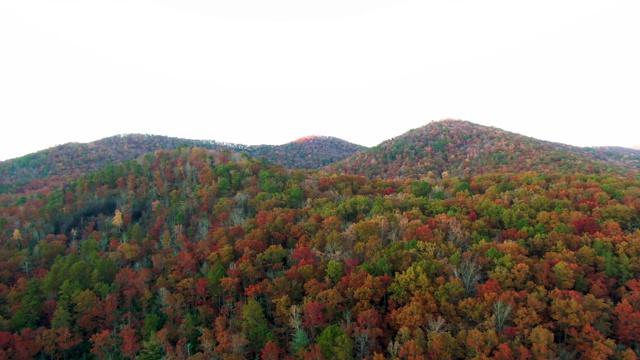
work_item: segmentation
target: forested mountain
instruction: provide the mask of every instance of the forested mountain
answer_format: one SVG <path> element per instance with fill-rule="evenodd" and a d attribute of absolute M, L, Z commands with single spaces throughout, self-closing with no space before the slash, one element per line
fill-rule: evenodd
<path fill-rule="evenodd" d="M 588 147 L 583 149 L 593 158 L 616 164 L 623 167 L 640 169 L 640 150 L 631 148 L 619 147 Z"/>
<path fill-rule="evenodd" d="M 63 358 L 130 359 L 455 359 L 478 358 L 515 359 L 636 359 L 640 352 L 640 182 L 637 150 L 622 148 L 579 148 L 546 142 L 466 122 L 449 120 L 429 124 L 368 150 L 332 137 L 308 137 L 281 146 L 249 146 L 142 135 L 117 136 L 88 144 L 69 144 L 1 164 L 4 193 L 0 195 L 0 359 Z"/>
<path fill-rule="evenodd" d="M 245 150 L 248 154 L 257 159 L 264 158 L 274 163 L 283 165 L 285 167 L 293 169 L 317 169 L 344 159 L 366 148 L 334 137 L 320 136 L 308 136 L 283 145 L 268 145 L 252 146 Z"/>
<path fill-rule="evenodd" d="M 161 136 L 139 135 L 125 135 L 110 137 L 90 143 L 70 143 L 54 147 L 18 158 L 0 162 L 0 191 L 5 192 L 19 190 L 29 190 L 41 188 L 45 184 L 62 184 L 69 178 L 87 174 L 101 170 L 109 165 L 116 165 L 160 149 L 173 149 L 185 145 L 198 146 L 211 149 L 223 146 L 213 141 L 197 141 Z"/>
<path fill-rule="evenodd" d="M 186 147 L 173 150 L 160 150 L 43 191 L 0 195 L 0 358 L 195 359 L 306 359 L 636 359 L 640 348 L 640 178 L 574 166 L 550 166 L 543 172 L 487 166 L 504 172 L 493 173 L 453 175 L 387 180 L 306 170 L 292 170 L 232 152 Z M 449 143 L 432 143 L 425 134 L 433 152 L 449 148 Z M 483 150 L 471 134 L 467 152 Z M 434 128 L 456 127 L 468 124 L 443 122 Z M 492 159 L 479 153 L 468 160 Z M 399 154 L 410 154 L 418 150 L 397 150 Z M 496 136 L 494 146 L 506 148 Z"/>
<path fill-rule="evenodd" d="M 315 169 L 346 158 L 364 147 L 331 137 L 308 137 L 283 145 L 263 145 L 251 146 L 219 142 L 211 140 L 194 140 L 155 135 L 130 134 L 114 136 L 86 144 L 72 143 L 58 146 L 18 158 L 0 162 L 0 193 L 40 189 L 49 184 L 60 185 L 68 178 L 87 174 L 98 171 L 109 165 L 116 165 L 154 151 L 174 149 L 185 146 L 219 150 L 227 150 L 247 153 L 258 158 L 264 158 L 270 161 L 291 168 L 300 168 Z"/>
<path fill-rule="evenodd" d="M 328 167 L 328 171 L 365 175 L 371 178 L 376 177 L 388 178 L 421 177 L 429 174 L 440 176 L 444 173 L 451 175 L 464 176 L 498 172 L 541 171 L 555 171 L 596 173 L 615 171 L 619 173 L 636 172 L 640 169 L 640 153 L 631 149 L 624 153 L 621 148 L 582 148 L 539 140 L 495 128 L 478 125 L 470 122 L 457 120 L 441 120 L 410 131 L 404 134 Z"/>
<path fill-rule="evenodd" d="M 49 185 L 61 185 L 70 177 L 76 177 L 98 171 L 109 165 L 116 165 L 154 151 L 174 149 L 186 146 L 246 153 L 256 159 L 263 158 L 291 169 L 318 169 L 323 167 L 330 172 L 364 175 L 368 177 L 392 178 L 452 175 L 465 176 L 476 174 L 499 172 L 536 171 L 578 171 L 591 173 L 616 171 L 621 174 L 640 170 L 640 150 L 617 147 L 590 147 L 582 148 L 538 140 L 498 129 L 458 120 L 441 120 L 413 130 L 370 149 L 334 137 L 312 136 L 281 145 L 259 145 L 251 146 L 206 140 L 183 139 L 163 136 L 134 134 L 114 136 L 86 144 L 72 143 L 58 146 L 19 158 L 0 162 L 0 193 L 22 192 L 44 188 Z"/>

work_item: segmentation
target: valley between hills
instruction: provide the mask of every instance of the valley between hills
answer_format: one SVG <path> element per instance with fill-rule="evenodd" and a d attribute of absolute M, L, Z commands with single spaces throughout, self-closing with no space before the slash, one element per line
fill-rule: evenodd
<path fill-rule="evenodd" d="M 252 146 L 138 134 L 116 136 L 85 144 L 66 144 L 0 163 L 0 359 L 19 359 L 527 359 L 637 359 L 640 348 L 640 150 L 615 147 L 582 148 L 544 141 L 461 120 L 442 120 L 414 129 L 369 149 L 334 137 L 311 136 L 283 145 Z"/>

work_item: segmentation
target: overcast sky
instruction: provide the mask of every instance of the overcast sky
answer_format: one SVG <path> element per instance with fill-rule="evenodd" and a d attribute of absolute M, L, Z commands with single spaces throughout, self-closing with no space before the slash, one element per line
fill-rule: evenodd
<path fill-rule="evenodd" d="M 543 139 L 577 145 L 640 146 L 640 1 L 404 1 L 398 0 L 248 1 L 182 0 L 178 1 L 96 0 L 1 0 L 0 5 L 0 161 L 66 142 L 86 142 L 121 133 L 143 133 L 251 144 L 280 144 L 308 135 L 331 135 L 368 147 L 440 118 L 458 118 Z"/>

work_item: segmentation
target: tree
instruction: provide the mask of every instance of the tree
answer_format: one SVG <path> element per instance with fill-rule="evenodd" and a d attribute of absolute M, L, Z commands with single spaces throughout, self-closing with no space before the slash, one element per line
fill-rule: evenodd
<path fill-rule="evenodd" d="M 473 329 L 469 330 L 463 330 L 458 333 L 457 340 L 465 345 L 468 357 L 478 357 L 487 356 L 491 353 L 493 349 L 498 343 L 498 338 L 494 330 L 489 330 L 485 332 L 481 331 L 478 329 Z"/>
<path fill-rule="evenodd" d="M 493 307 L 494 309 L 494 320 L 497 332 L 502 333 L 506 321 L 511 311 L 511 305 L 504 303 L 500 301 L 495 302 Z"/>
<path fill-rule="evenodd" d="M 122 340 L 121 352 L 125 357 L 134 358 L 135 356 L 142 346 L 138 341 L 138 337 L 134 328 L 128 326 L 120 331 L 119 336 Z"/>
<path fill-rule="evenodd" d="M 366 356 L 373 344 L 377 344 L 379 338 L 383 336 L 383 331 L 380 327 L 382 321 L 382 317 L 378 311 L 374 308 L 373 308 L 360 312 L 357 316 L 357 320 L 355 326 L 356 338 L 356 342 L 358 353 L 362 358 Z"/>
<path fill-rule="evenodd" d="M 467 296 L 471 296 L 475 294 L 476 290 L 476 286 L 482 277 L 479 267 L 471 260 L 465 258 L 460 264 L 454 271 L 455 276 L 461 280 L 464 286 Z"/>
<path fill-rule="evenodd" d="M 81 338 L 75 334 L 71 332 L 68 328 L 61 328 L 56 330 L 57 337 L 56 342 L 58 348 L 62 353 L 63 357 L 65 358 L 70 350 L 76 346 L 81 342 Z"/>
<path fill-rule="evenodd" d="M 576 349 L 584 354 L 584 357 L 588 359 L 599 360 L 605 360 L 609 358 L 612 354 L 613 356 L 615 345 L 612 339 L 607 339 L 598 331 L 588 324 L 583 327 L 583 328 L 578 335 Z"/>
<path fill-rule="evenodd" d="M 330 260 L 327 266 L 327 270 L 326 270 L 328 278 L 332 280 L 336 284 L 344 274 L 343 266 L 342 263 L 336 261 Z"/>
<path fill-rule="evenodd" d="M 324 304 L 314 301 L 310 301 L 305 303 L 303 307 L 303 324 L 305 327 L 313 332 L 316 327 L 322 327 L 327 325 L 327 321 L 323 312 L 325 308 Z"/>
<path fill-rule="evenodd" d="M 529 340 L 532 345 L 532 351 L 534 356 L 539 359 L 552 359 L 555 353 L 554 336 L 552 332 L 541 326 L 536 326 L 531 332 L 529 336 Z"/>
<path fill-rule="evenodd" d="M 614 313 L 617 319 L 615 326 L 616 335 L 621 342 L 629 346 L 640 344 L 640 311 L 634 310 L 632 306 L 625 299 L 614 308 Z"/>
<path fill-rule="evenodd" d="M 261 359 L 264 360 L 277 360 L 282 358 L 284 354 L 284 353 L 283 349 L 276 345 L 273 341 L 268 341 L 265 345 L 261 352 Z"/>
<path fill-rule="evenodd" d="M 114 334 L 109 330 L 103 330 L 99 332 L 94 334 L 90 339 L 93 344 L 91 351 L 91 353 L 95 355 L 100 359 L 105 359 L 113 357 L 117 352 L 118 348 Z"/>
<path fill-rule="evenodd" d="M 77 294 L 74 299 L 75 309 L 75 320 L 79 327 L 85 331 L 92 333 L 98 326 L 98 317 L 102 316 L 103 312 L 99 301 L 92 290 L 86 290 Z"/>
<path fill-rule="evenodd" d="M 293 338 L 291 342 L 291 349 L 292 353 L 296 354 L 302 349 L 306 349 L 310 341 L 305 331 L 301 329 L 299 329 L 295 331 Z"/>
<path fill-rule="evenodd" d="M 113 226 L 119 229 L 123 226 L 123 220 L 122 213 L 120 210 L 116 209 L 115 212 L 112 222 Z"/>
<path fill-rule="evenodd" d="M 454 337 L 449 332 L 433 331 L 427 335 L 427 344 L 428 348 L 427 353 L 430 359 L 452 359 L 457 357 L 456 355 L 459 351 L 458 343 Z"/>
<path fill-rule="evenodd" d="M 156 339 L 153 337 L 149 340 L 144 342 L 141 350 L 139 354 L 136 359 L 141 360 L 159 360 L 164 359 L 165 355 L 160 345 Z"/>
<path fill-rule="evenodd" d="M 573 269 L 571 265 L 564 261 L 560 261 L 552 267 L 552 271 L 555 275 L 556 285 L 559 289 L 563 289 L 568 290 L 573 289 L 575 282 L 575 274 Z M 576 265 L 572 264 L 576 267 Z"/>
<path fill-rule="evenodd" d="M 12 236 L 13 240 L 18 241 L 20 241 L 22 239 L 22 235 L 20 231 L 17 229 L 15 229 Z"/>
<path fill-rule="evenodd" d="M 424 349 L 419 343 L 416 339 L 410 339 L 403 344 L 400 349 L 399 356 L 404 359 L 413 360 L 420 360 L 424 359 Z"/>
<path fill-rule="evenodd" d="M 38 334 L 34 329 L 26 328 L 21 331 L 19 335 L 15 334 L 13 338 L 15 342 L 15 356 L 7 356 L 7 358 L 14 358 L 17 360 L 26 360 L 35 358 L 37 354 L 41 351 L 42 347 L 37 338 Z M 3 346 L 0 345 L 0 357 L 1 357 L 2 351 Z M 2 343 L 2 340 L 0 340 L 0 344 Z"/>
<path fill-rule="evenodd" d="M 254 352 L 258 353 L 272 336 L 269 332 L 268 324 L 263 312 L 262 306 L 255 300 L 250 300 L 242 309 L 242 331 L 249 341 L 249 345 Z"/>
<path fill-rule="evenodd" d="M 353 344 L 350 338 L 336 325 L 330 325 L 322 331 L 322 333 L 318 336 L 317 343 L 322 350 L 322 354 L 328 359 L 341 359 L 339 360 L 353 359 L 352 352 Z"/>

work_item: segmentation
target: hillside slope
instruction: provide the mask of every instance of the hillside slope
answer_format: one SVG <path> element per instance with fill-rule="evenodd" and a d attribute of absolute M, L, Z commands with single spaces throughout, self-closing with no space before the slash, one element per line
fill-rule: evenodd
<path fill-rule="evenodd" d="M 362 146 L 354 144 L 338 138 L 325 136 L 311 136 L 302 138 L 289 143 L 281 145 L 268 145 L 250 146 L 245 151 L 255 158 L 259 158 L 263 157 L 274 163 L 279 164 L 291 169 L 316 169 L 345 159 L 366 148 Z"/>
<path fill-rule="evenodd" d="M 344 161 L 329 165 L 326 169 L 331 172 L 364 175 L 368 177 L 396 178 L 407 177 L 420 177 L 430 174 L 440 177 L 445 171 L 448 175 L 467 176 L 488 173 L 530 171 L 577 171 L 591 173 L 603 171 L 616 171 L 622 173 L 629 171 L 637 171 L 640 164 L 635 157 L 630 160 L 612 151 L 587 149 L 535 139 L 496 128 L 483 126 L 466 121 L 447 119 L 431 123 L 384 142 L 377 146 L 358 153 Z"/>
<path fill-rule="evenodd" d="M 226 150 L 238 152 L 245 152 L 256 158 L 263 158 L 274 163 L 283 165 L 289 168 L 300 168 L 315 169 L 346 158 L 363 149 L 364 147 L 331 137 L 308 137 L 283 145 L 263 145 L 251 146 L 206 140 L 196 140 L 154 135 L 130 134 L 110 137 L 89 143 L 70 143 L 54 147 L 18 158 L 0 162 L 0 194 L 18 190 L 24 191 L 37 189 L 47 185 L 63 183 L 65 178 L 71 178 L 99 171 L 107 166 L 120 164 L 158 150 L 169 150 L 184 146 L 197 147 L 213 150 Z"/>
<path fill-rule="evenodd" d="M 634 359 L 640 340 L 640 180 L 608 173 L 592 174 L 552 172 L 495 173 L 462 178 L 381 180 L 357 175 L 330 175 L 317 171 L 295 171 L 247 157 L 197 147 L 157 152 L 74 180 L 47 193 L 20 196 L 0 195 L 0 359 L 100 358 L 123 359 L 212 359 L 224 354 L 226 359 L 490 359 Z"/>
<path fill-rule="evenodd" d="M 623 167 L 632 168 L 640 168 L 640 149 L 609 146 L 603 146 L 601 147 L 587 147 L 582 149 L 590 156 L 595 159 L 613 163 Z"/>

